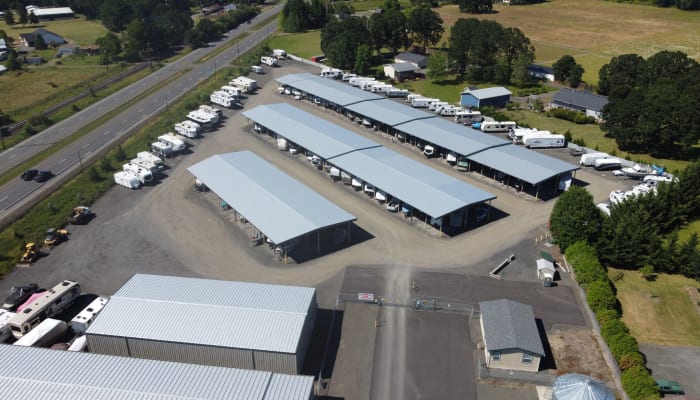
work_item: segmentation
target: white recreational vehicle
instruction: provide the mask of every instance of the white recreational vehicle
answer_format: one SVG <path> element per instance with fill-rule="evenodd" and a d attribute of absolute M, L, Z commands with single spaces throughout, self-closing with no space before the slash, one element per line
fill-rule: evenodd
<path fill-rule="evenodd" d="M 539 131 L 535 128 L 513 128 L 515 129 L 511 129 L 508 133 L 508 137 L 512 140 L 514 144 L 523 144 L 522 140 L 524 135 L 527 134 L 531 134 Z"/>
<path fill-rule="evenodd" d="M 210 96 L 210 101 L 215 104 L 223 107 L 230 108 L 236 107 L 238 104 L 236 100 L 236 97 L 224 91 L 214 91 Z"/>
<path fill-rule="evenodd" d="M 0 309 L 0 343 L 4 342 L 12 336 L 12 332 L 9 323 L 10 319 L 15 316 L 15 313 L 2 309 Z"/>
<path fill-rule="evenodd" d="M 371 90 L 372 85 L 383 84 L 382 82 L 371 79 L 373 80 L 367 80 L 360 82 L 359 87 L 360 89 L 365 90 Z"/>
<path fill-rule="evenodd" d="M 480 129 L 484 132 L 507 132 L 517 127 L 517 123 L 510 121 L 485 121 L 480 123 Z"/>
<path fill-rule="evenodd" d="M 151 152 L 161 157 L 167 158 L 173 155 L 174 153 L 172 146 L 169 144 L 163 143 L 159 141 L 151 144 Z"/>
<path fill-rule="evenodd" d="M 273 49 L 272 52 L 273 56 L 277 58 L 287 58 L 287 54 L 285 50 L 281 49 Z"/>
<path fill-rule="evenodd" d="M 174 127 L 175 132 L 183 136 L 190 138 L 197 138 L 201 130 L 201 126 L 195 122 L 189 120 L 185 120 L 175 124 Z"/>
<path fill-rule="evenodd" d="M 363 81 L 375 81 L 376 79 L 374 78 L 357 76 L 349 79 L 348 82 L 351 86 L 359 87 Z"/>
<path fill-rule="evenodd" d="M 417 108 L 427 108 L 429 105 L 434 99 L 427 98 L 423 97 L 417 97 L 413 99 L 412 98 L 411 105 L 412 107 Z"/>
<path fill-rule="evenodd" d="M 448 105 L 449 103 L 445 101 L 442 101 L 438 99 L 437 101 L 434 101 L 429 104 L 428 109 L 428 110 L 433 111 L 434 111 L 439 107 L 444 105 Z"/>
<path fill-rule="evenodd" d="M 393 89 L 393 85 L 387 84 L 380 84 L 376 85 L 373 85 L 370 90 L 371 92 L 378 93 L 385 93 L 392 89 Z"/>
<path fill-rule="evenodd" d="M 464 122 L 481 121 L 483 120 L 483 116 L 480 111 L 474 111 L 462 109 L 463 110 L 457 110 L 455 114 L 455 122 L 461 123 Z"/>
<path fill-rule="evenodd" d="M 70 325 L 75 333 L 85 333 L 89 325 L 93 322 L 95 318 L 107 303 L 108 299 L 104 297 L 98 297 L 89 304 L 89 305 L 78 314 L 70 321 Z"/>
<path fill-rule="evenodd" d="M 145 151 L 137 153 L 137 158 L 144 161 L 155 165 L 159 165 L 163 164 L 163 159 L 149 152 Z"/>
<path fill-rule="evenodd" d="M 130 172 L 138 178 L 141 184 L 147 184 L 153 181 L 153 175 L 150 170 L 135 164 L 128 163 L 123 165 L 122 169 L 126 172 Z"/>
<path fill-rule="evenodd" d="M 404 100 L 408 103 L 412 103 L 414 99 L 419 98 L 423 98 L 425 97 L 419 94 L 411 93 L 407 95 Z"/>
<path fill-rule="evenodd" d="M 606 170 L 617 170 L 622 168 L 622 164 L 620 159 L 613 157 L 608 158 L 604 158 L 596 159 L 593 164 L 594 168 L 597 170 L 605 171 Z"/>
<path fill-rule="evenodd" d="M 159 172 L 161 170 L 161 166 L 157 165 L 141 159 L 137 157 L 138 158 L 131 159 L 129 163 L 138 167 L 140 167 L 150 171 L 153 176 L 156 176 Z"/>
<path fill-rule="evenodd" d="M 63 321 L 50 318 L 47 318 L 34 328 L 15 342 L 14 345 L 21 346 L 49 347 L 62 335 L 67 331 L 67 324 Z"/>
<path fill-rule="evenodd" d="M 167 133 L 158 137 L 158 141 L 165 144 L 169 144 L 174 152 L 178 152 L 184 150 L 186 147 L 186 143 L 181 139 L 172 133 Z"/>
<path fill-rule="evenodd" d="M 403 89 L 392 88 L 385 92 L 385 93 L 387 97 L 394 98 L 406 98 L 410 93 L 407 89 Z"/>
<path fill-rule="evenodd" d="M 442 116 L 454 116 L 460 108 L 452 105 L 442 106 L 438 111 L 435 112 Z"/>
<path fill-rule="evenodd" d="M 137 189 L 142 185 L 138 177 L 130 172 L 124 171 L 120 171 L 114 174 L 114 179 L 116 184 L 126 187 L 130 189 Z"/>
<path fill-rule="evenodd" d="M 598 152 L 599 153 L 591 153 L 583 154 L 580 159 L 579 164 L 585 166 L 593 166 L 596 160 L 599 159 L 607 158 L 611 157 L 607 154 Z"/>
<path fill-rule="evenodd" d="M 261 63 L 269 66 L 274 67 L 279 65 L 278 62 L 277 58 L 273 57 L 266 56 L 262 56 L 260 60 Z"/>
<path fill-rule="evenodd" d="M 222 118 L 223 114 L 221 109 L 207 105 L 200 105 L 198 109 L 203 112 L 212 115 L 216 117 L 214 122 L 219 122 Z"/>
<path fill-rule="evenodd" d="M 522 143 L 528 148 L 555 148 L 564 147 L 566 142 L 564 135 L 552 134 L 548 131 L 537 131 L 539 132 L 528 133 L 524 134 L 522 138 Z"/>
<path fill-rule="evenodd" d="M 321 77 L 325 78 L 338 79 L 342 78 L 343 72 L 342 70 L 335 68 L 334 68 L 327 67 L 323 68 L 320 74 Z"/>
<path fill-rule="evenodd" d="M 288 143 L 286 139 L 284 138 L 278 138 L 277 141 L 277 146 L 278 150 L 283 151 L 289 150 L 288 149 Z"/>
<path fill-rule="evenodd" d="M 240 98 L 243 94 L 242 90 L 240 88 L 232 86 L 226 85 L 225 85 L 221 87 L 221 91 L 223 91 L 237 98 Z"/>
<path fill-rule="evenodd" d="M 357 77 L 357 75 L 353 73 L 343 73 L 341 77 L 341 80 L 344 81 L 349 82 L 350 79 L 353 78 Z"/>
<path fill-rule="evenodd" d="M 423 154 L 428 158 L 431 158 L 435 156 L 436 154 L 435 148 L 431 145 L 425 145 L 423 150 Z"/>
<path fill-rule="evenodd" d="M 235 80 L 230 81 L 229 86 L 239 87 L 246 93 L 250 93 L 254 92 L 257 88 L 257 81 L 244 76 L 240 76 L 234 79 Z"/>
<path fill-rule="evenodd" d="M 214 114 L 210 114 L 202 110 L 195 110 L 188 113 L 186 117 L 190 120 L 198 124 L 204 130 L 209 130 L 213 129 L 220 119 Z"/>

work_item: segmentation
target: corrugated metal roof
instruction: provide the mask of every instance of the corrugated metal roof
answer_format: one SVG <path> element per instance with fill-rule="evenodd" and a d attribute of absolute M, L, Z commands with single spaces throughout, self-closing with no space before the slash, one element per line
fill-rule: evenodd
<path fill-rule="evenodd" d="M 552 391 L 552 400 L 614 400 L 615 396 L 605 385 L 591 377 L 584 375 L 572 373 L 559 376 L 554 383 Z"/>
<path fill-rule="evenodd" d="M 521 147 L 513 145 L 507 145 L 490 149 L 468 156 L 469 159 L 534 185 L 538 184 L 554 176 L 579 169 L 579 166 L 574 165 L 546 155 Z"/>
<path fill-rule="evenodd" d="M 607 96 L 600 95 L 587 91 L 580 91 L 569 89 L 561 89 L 555 93 L 552 102 L 557 104 L 596 111 L 600 112 L 608 102 Z"/>
<path fill-rule="evenodd" d="M 467 206 L 497 198 L 491 194 L 397 153 L 385 148 L 381 147 L 354 152 L 334 158 L 329 161 L 339 168 L 367 182 L 433 217 L 439 217 Z"/>
<path fill-rule="evenodd" d="M 113 296 L 99 315 L 87 330 L 87 334 L 118 336 L 156 340 L 288 353 L 292 354 L 296 352 L 309 307 L 315 300 L 315 288 L 211 280 L 192 278 L 137 274 Z"/>
<path fill-rule="evenodd" d="M 262 105 L 241 113 L 246 117 L 288 139 L 306 148 L 322 158 L 326 159 L 355 150 L 381 146 L 381 145 L 364 137 L 295 107 L 287 103 Z"/>
<path fill-rule="evenodd" d="M 375 101 L 353 104 L 346 107 L 349 110 L 380 122 L 386 125 L 393 126 L 411 121 L 428 118 L 432 119 L 436 119 L 436 115 L 422 111 L 389 99 L 384 99 Z M 352 89 L 357 91 L 359 89 Z"/>
<path fill-rule="evenodd" d="M 273 166 L 249 150 L 212 156 L 188 168 L 189 172 L 199 179 L 229 205 L 243 216 L 275 243 L 279 244 L 308 233 L 330 226 L 355 220 L 355 217 Z"/>
<path fill-rule="evenodd" d="M 0 351 L 0 399 L 85 400 L 275 400 L 283 398 L 289 400 L 308 400 L 312 389 L 313 377 L 284 375 L 263 371 L 256 371 L 121 357 L 7 345 L 2 344 Z"/>
<path fill-rule="evenodd" d="M 425 119 L 409 122 L 395 126 L 395 129 L 416 137 L 461 155 L 470 155 L 482 151 L 486 149 L 510 144 L 511 142 L 501 139 L 474 129 L 470 128 L 439 118 Z"/>
<path fill-rule="evenodd" d="M 281 84 L 290 86 L 310 94 L 324 99 L 332 103 L 343 106 L 359 102 L 384 99 L 385 98 L 370 92 L 356 89 L 344 83 L 339 82 L 332 79 L 327 79 L 307 73 L 294 74 L 287 75 L 275 80 Z"/>
<path fill-rule="evenodd" d="M 480 100 L 491 98 L 505 96 L 509 96 L 513 94 L 507 89 L 503 87 L 493 87 L 481 89 L 471 90 L 463 92 L 462 94 L 469 94 L 476 98 Z"/>
<path fill-rule="evenodd" d="M 410 62 L 404 62 L 402 63 L 397 63 L 387 64 L 386 66 L 393 68 L 395 71 L 400 72 L 405 72 L 414 71 L 419 69 Z"/>
<path fill-rule="evenodd" d="M 424 55 L 408 52 L 403 52 L 396 55 L 395 58 L 401 60 L 417 64 L 425 62 L 428 58 Z"/>
<path fill-rule="evenodd" d="M 545 355 L 541 339 L 536 324 L 533 311 L 531 306 L 507 299 L 479 302 L 481 319 L 483 326 L 484 340 L 489 351 L 495 351 L 513 349 L 520 349 L 541 356 Z"/>

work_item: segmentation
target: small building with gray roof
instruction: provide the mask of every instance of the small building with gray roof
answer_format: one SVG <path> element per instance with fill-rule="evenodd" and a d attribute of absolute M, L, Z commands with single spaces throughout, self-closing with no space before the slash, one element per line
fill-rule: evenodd
<path fill-rule="evenodd" d="M 479 108 L 488 106 L 500 108 L 504 108 L 510 100 L 512 93 L 507 89 L 503 87 L 490 87 L 492 88 L 477 89 L 475 90 L 467 89 L 462 92 L 460 96 L 460 106 L 468 108 Z"/>
<path fill-rule="evenodd" d="M 308 376 L 286 375 L 264 371 L 256 371 L 121 357 L 89 353 L 7 345 L 2 344 L 0 350 L 0 398 L 4 399 L 89 400 L 103 399 L 118 400 L 148 400 L 163 399 L 196 400 L 312 400 L 314 377 Z"/>
<path fill-rule="evenodd" d="M 86 332 L 90 352 L 110 355 L 294 374 L 300 374 L 314 326 L 317 306 L 315 288 L 140 274 L 136 274 L 116 292 Z"/>
<path fill-rule="evenodd" d="M 587 91 L 581 91 L 570 89 L 562 89 L 556 92 L 550 104 L 550 108 L 562 108 L 570 110 L 583 112 L 588 116 L 592 117 L 598 120 L 602 120 L 602 113 L 603 109 L 608 102 L 607 96 L 600 95 Z"/>
<path fill-rule="evenodd" d="M 507 299 L 496 300 L 479 302 L 480 312 L 480 322 L 483 339 L 486 365 L 490 368 L 511 369 L 532 372 L 538 372 L 541 359 L 545 357 L 544 349 L 531 306 Z"/>
<path fill-rule="evenodd" d="M 408 62 L 401 63 L 396 63 L 384 65 L 383 69 L 385 76 L 398 81 L 414 77 L 416 72 L 419 68 Z"/>

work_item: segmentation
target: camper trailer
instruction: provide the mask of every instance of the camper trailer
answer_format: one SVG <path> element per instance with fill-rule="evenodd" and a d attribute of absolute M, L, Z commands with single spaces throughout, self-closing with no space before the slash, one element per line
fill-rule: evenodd
<path fill-rule="evenodd" d="M 510 121 L 505 121 L 501 122 L 497 121 L 483 121 L 480 125 L 480 129 L 484 132 L 507 132 L 517 127 L 517 123 Z"/>
<path fill-rule="evenodd" d="M 237 107 L 238 105 L 237 100 L 236 102 L 236 97 L 224 91 L 214 91 L 210 96 L 210 101 L 215 104 L 223 107 L 230 108 Z"/>
<path fill-rule="evenodd" d="M 446 105 L 450 104 L 449 103 L 445 101 L 443 101 L 437 100 L 439 101 L 434 101 L 429 104 L 428 109 L 428 110 L 433 111 L 435 112 L 437 108 Z"/>
<path fill-rule="evenodd" d="M 376 79 L 374 78 L 357 76 L 349 79 L 348 82 L 351 86 L 359 87 L 363 81 L 375 81 Z"/>
<path fill-rule="evenodd" d="M 226 85 L 225 85 L 221 87 L 221 91 L 223 91 L 237 98 L 240 98 L 243 94 L 242 90 L 240 88 L 232 86 Z"/>
<path fill-rule="evenodd" d="M 78 314 L 70 321 L 70 325 L 75 333 L 85 333 L 90 324 L 94 321 L 95 318 L 107 303 L 108 299 L 104 297 L 98 297 L 89 304 L 89 305 Z"/>
<path fill-rule="evenodd" d="M 357 75 L 352 73 L 343 73 L 341 77 L 341 80 L 347 82 L 349 82 L 350 79 L 353 78 L 357 77 Z"/>
<path fill-rule="evenodd" d="M 63 321 L 51 318 L 47 318 L 15 342 L 14 345 L 20 346 L 49 347 L 67 331 L 67 324 Z"/>
<path fill-rule="evenodd" d="M 585 166 L 593 166 L 596 160 L 599 159 L 607 158 L 611 157 L 608 154 L 604 153 L 588 153 L 582 155 L 579 164 Z"/>
<path fill-rule="evenodd" d="M 186 117 L 190 120 L 196 123 L 204 130 L 212 130 L 218 122 L 219 119 L 216 115 L 208 113 L 202 110 L 195 110 L 188 113 Z"/>
<path fill-rule="evenodd" d="M 273 57 L 266 56 L 262 56 L 260 60 L 261 63 L 272 67 L 275 67 L 279 65 L 278 62 L 277 58 Z"/>
<path fill-rule="evenodd" d="M 159 165 L 163 164 L 163 159 L 149 152 L 145 151 L 137 153 L 137 158 L 144 161 L 155 165 Z"/>
<path fill-rule="evenodd" d="M 171 146 L 173 151 L 177 152 L 185 150 L 186 146 L 185 142 L 172 133 L 167 133 L 158 137 L 158 141 L 164 144 L 167 144 Z"/>
<path fill-rule="evenodd" d="M 151 144 L 151 152 L 156 155 L 165 158 L 171 157 L 174 153 L 172 146 L 168 144 L 160 142 L 155 142 Z"/>
<path fill-rule="evenodd" d="M 127 163 L 122 166 L 123 171 L 129 172 L 138 177 L 140 183 L 145 185 L 153 181 L 153 175 L 149 169 L 140 166 L 135 164 Z"/>
<path fill-rule="evenodd" d="M 433 100 L 433 99 L 422 97 L 417 97 L 419 98 L 414 98 L 411 103 L 411 106 L 415 108 L 427 108 L 429 105 Z"/>
<path fill-rule="evenodd" d="M 480 111 L 475 111 L 467 110 L 461 109 L 463 110 L 457 110 L 455 114 L 455 122 L 460 123 L 467 123 L 471 124 L 471 122 L 475 121 L 479 121 L 479 122 L 483 120 L 483 116 Z"/>
<path fill-rule="evenodd" d="M 174 127 L 175 132 L 179 134 L 188 138 L 197 138 L 201 130 L 201 126 L 195 122 L 188 120 L 186 120 L 175 124 Z"/>
<path fill-rule="evenodd" d="M 281 49 L 273 49 L 272 52 L 273 56 L 277 58 L 287 58 L 287 54 L 285 50 Z"/>
<path fill-rule="evenodd" d="M 385 93 L 392 89 L 393 89 L 393 85 L 387 84 L 379 84 L 377 85 L 373 85 L 370 90 L 375 93 Z"/>
<path fill-rule="evenodd" d="M 130 172 L 124 171 L 120 171 L 114 174 L 114 179 L 116 184 L 126 187 L 130 189 L 137 189 L 142 185 L 138 177 Z"/>
<path fill-rule="evenodd" d="M 410 93 L 407 89 L 403 89 L 392 88 L 385 92 L 385 93 L 387 97 L 394 98 L 406 98 Z"/>
<path fill-rule="evenodd" d="M 509 131 L 507 136 L 512 140 L 514 144 L 523 144 L 522 140 L 524 135 L 526 134 L 530 134 L 538 132 L 539 131 L 535 128 L 516 128 Z"/>
<path fill-rule="evenodd" d="M 157 165 L 141 159 L 137 157 L 131 160 L 130 159 L 130 164 L 143 168 L 144 168 L 152 173 L 151 174 L 155 177 L 161 170 L 161 166 Z"/>
<path fill-rule="evenodd" d="M 440 108 L 439 111 L 436 111 L 439 115 L 444 116 L 454 116 L 459 109 L 458 107 L 452 105 L 448 105 Z"/>
<path fill-rule="evenodd" d="M 234 79 L 235 80 L 230 81 L 229 86 L 239 87 L 245 93 L 250 93 L 254 92 L 257 88 L 257 81 L 244 76 L 240 76 Z"/>
<path fill-rule="evenodd" d="M 382 84 L 384 83 L 377 81 L 373 79 L 374 80 L 369 80 L 363 81 L 359 84 L 359 88 L 363 90 L 371 90 L 371 88 L 373 85 Z"/>
<path fill-rule="evenodd" d="M 320 76 L 324 78 L 336 79 L 340 79 L 343 75 L 343 71 L 339 69 L 335 68 L 326 67 L 321 70 Z"/>
<path fill-rule="evenodd" d="M 537 131 L 539 132 L 528 133 L 524 134 L 522 138 L 522 143 L 528 148 L 555 148 L 564 147 L 566 143 L 564 135 L 552 134 L 548 131 Z"/>
<path fill-rule="evenodd" d="M 621 160 L 617 158 L 611 157 L 609 158 L 599 158 L 594 161 L 593 165 L 596 170 L 606 171 L 607 170 L 617 170 L 622 168 Z"/>

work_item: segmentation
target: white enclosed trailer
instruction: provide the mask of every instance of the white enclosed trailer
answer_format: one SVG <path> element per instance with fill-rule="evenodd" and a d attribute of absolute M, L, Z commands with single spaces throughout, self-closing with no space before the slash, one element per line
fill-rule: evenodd
<path fill-rule="evenodd" d="M 539 132 L 528 133 L 524 134 L 522 138 L 522 142 L 526 147 L 531 148 L 555 148 L 564 147 L 566 143 L 566 138 L 562 135 L 552 134 L 548 131 L 537 131 Z"/>
<path fill-rule="evenodd" d="M 62 335 L 67 331 L 67 324 L 63 321 L 50 318 L 47 318 L 34 328 L 15 342 L 13 344 L 19 346 L 50 347 Z"/>
<path fill-rule="evenodd" d="M 119 171 L 114 174 L 114 179 L 116 184 L 126 187 L 130 189 L 138 189 L 141 185 L 139 178 L 134 174 L 130 172 L 126 171 Z"/>

